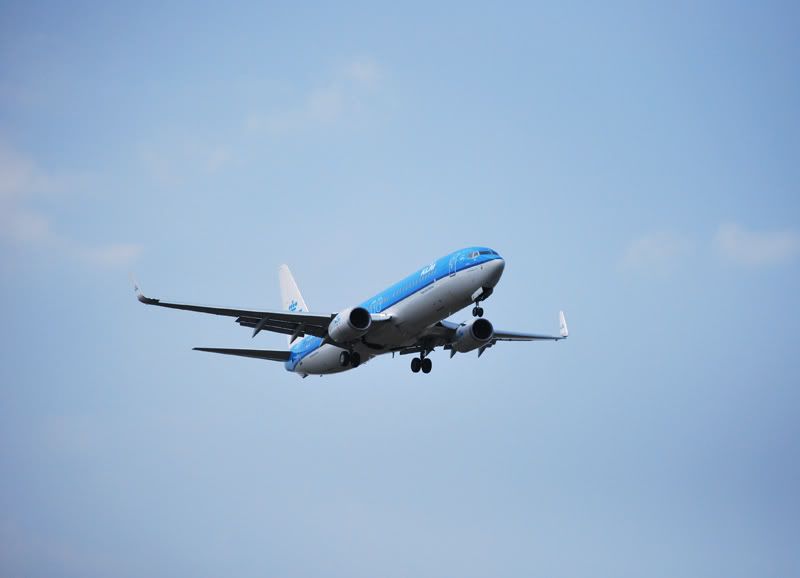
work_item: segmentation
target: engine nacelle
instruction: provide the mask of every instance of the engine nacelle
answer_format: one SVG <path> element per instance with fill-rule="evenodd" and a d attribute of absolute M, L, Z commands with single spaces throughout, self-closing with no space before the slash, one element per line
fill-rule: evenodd
<path fill-rule="evenodd" d="M 328 328 L 328 334 L 332 340 L 338 343 L 349 343 L 359 338 L 368 332 L 371 326 L 371 316 L 367 309 L 360 307 L 352 307 L 339 312 L 331 322 Z"/>
<path fill-rule="evenodd" d="M 481 318 L 476 318 L 464 325 L 458 327 L 452 347 L 455 352 L 468 352 L 485 345 L 490 342 L 494 335 L 493 326 L 487 319 Z"/>

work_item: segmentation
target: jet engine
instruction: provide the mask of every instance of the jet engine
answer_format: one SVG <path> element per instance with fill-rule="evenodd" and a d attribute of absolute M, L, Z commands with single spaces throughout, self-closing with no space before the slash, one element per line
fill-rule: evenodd
<path fill-rule="evenodd" d="M 364 307 L 351 307 L 338 313 L 331 322 L 328 328 L 328 334 L 332 340 L 338 343 L 349 343 L 363 336 L 370 328 L 372 319 L 370 313 Z"/>
<path fill-rule="evenodd" d="M 452 344 L 452 349 L 457 352 L 468 352 L 485 345 L 490 342 L 494 335 L 493 326 L 487 319 L 481 318 L 476 318 L 469 322 L 458 327 L 454 340 Z"/>

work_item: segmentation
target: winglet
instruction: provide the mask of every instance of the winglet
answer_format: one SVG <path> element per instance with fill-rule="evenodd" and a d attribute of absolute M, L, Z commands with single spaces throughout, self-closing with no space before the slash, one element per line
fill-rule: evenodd
<path fill-rule="evenodd" d="M 135 279 L 131 273 L 130 278 L 133 284 L 135 293 L 139 301 L 145 304 L 157 304 L 160 300 L 151 298 L 145 296 L 141 290 L 139 285 Z"/>
<path fill-rule="evenodd" d="M 560 334 L 561 338 L 567 338 L 569 334 L 564 312 L 560 310 L 559 314 L 559 318 Z"/>

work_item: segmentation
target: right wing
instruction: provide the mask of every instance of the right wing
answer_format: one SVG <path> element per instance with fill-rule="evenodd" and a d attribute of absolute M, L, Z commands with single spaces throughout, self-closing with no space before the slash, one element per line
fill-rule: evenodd
<path fill-rule="evenodd" d="M 560 332 L 558 336 L 504 331 L 495 331 L 492 342 L 503 341 L 527 341 L 550 340 L 556 341 L 568 338 L 568 329 L 563 311 L 559 311 L 559 320 Z"/>
<path fill-rule="evenodd" d="M 452 346 L 456 337 L 456 332 L 461 324 L 443 320 L 427 328 L 416 343 L 391 350 L 403 354 L 427 353 L 440 346 L 451 350 L 451 358 L 455 353 Z M 494 330 L 492 338 L 478 349 L 480 355 L 487 349 L 501 341 L 532 341 L 549 340 L 556 341 L 566 339 L 569 335 L 564 313 L 559 311 L 559 324 L 560 328 L 559 335 L 551 335 L 515 332 L 499 330 Z"/>

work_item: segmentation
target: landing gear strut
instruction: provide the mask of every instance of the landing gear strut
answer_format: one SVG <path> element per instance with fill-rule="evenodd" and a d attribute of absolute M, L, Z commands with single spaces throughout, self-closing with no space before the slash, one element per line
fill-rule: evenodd
<path fill-rule="evenodd" d="M 429 373 L 432 369 L 432 362 L 429 358 L 425 357 L 421 353 L 421 356 L 417 358 L 413 358 L 411 361 L 411 369 L 413 373 L 417 373 L 421 370 L 425 374 Z"/>
<path fill-rule="evenodd" d="M 479 304 L 493 294 L 493 287 L 482 287 L 480 291 L 472 295 L 475 300 L 475 305 L 472 311 L 473 317 L 482 317 L 484 313 L 483 309 Z"/>

